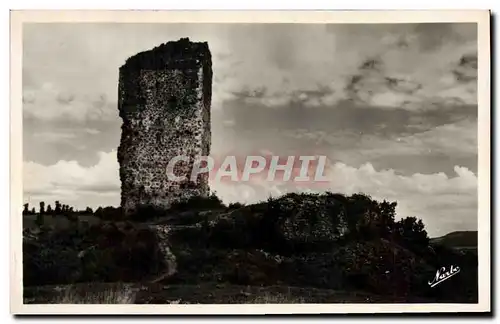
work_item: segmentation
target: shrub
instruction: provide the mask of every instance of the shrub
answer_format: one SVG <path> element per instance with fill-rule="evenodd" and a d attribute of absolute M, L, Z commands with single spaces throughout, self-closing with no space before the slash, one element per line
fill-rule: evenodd
<path fill-rule="evenodd" d="M 40 202 L 40 207 L 39 214 L 43 214 L 45 213 L 44 206 L 45 208 L 45 204 L 42 200 L 42 202 Z"/>
<path fill-rule="evenodd" d="M 144 204 L 146 205 L 141 205 L 137 207 L 135 211 L 131 215 L 127 216 L 132 220 L 138 221 L 142 221 L 154 219 L 166 216 L 166 210 L 162 208 L 152 205 L 148 205 Z"/>
<path fill-rule="evenodd" d="M 421 254 L 426 253 L 429 246 L 429 238 L 425 229 L 425 227 L 421 219 L 417 219 L 416 217 L 407 217 L 394 224 L 394 237 L 397 242 L 412 251 L 416 253 Z"/>
<path fill-rule="evenodd" d="M 228 209 L 237 209 L 241 208 L 245 206 L 246 205 L 238 202 L 234 202 L 236 203 L 230 203 L 228 207 Z"/>
<path fill-rule="evenodd" d="M 109 206 L 104 208 L 101 207 L 97 208 L 95 212 L 94 211 L 94 216 L 102 220 L 109 221 L 113 221 L 111 220 L 117 221 L 122 220 L 124 219 L 122 207 L 113 207 Z"/>
<path fill-rule="evenodd" d="M 62 211 L 62 207 L 59 201 L 55 201 L 55 206 L 54 213 L 56 214 L 60 214 Z"/>
<path fill-rule="evenodd" d="M 40 227 L 44 225 L 44 215 L 42 213 L 38 213 L 37 215 L 36 213 L 36 217 L 35 222 L 38 227 Z"/>
<path fill-rule="evenodd" d="M 42 231 L 35 240 L 27 238 L 23 240 L 23 266 L 24 270 L 23 283 L 28 286 L 35 285 L 97 281 L 103 282 L 120 281 L 136 281 L 151 275 L 155 275 L 164 269 L 165 265 L 164 257 L 160 249 L 159 239 L 153 231 L 147 228 L 136 227 L 132 224 L 104 222 L 86 228 L 75 226 L 65 229 Z"/>
<path fill-rule="evenodd" d="M 221 209 L 225 209 L 226 207 L 220 199 L 215 195 L 217 194 L 212 193 L 208 197 L 198 196 L 192 197 L 186 200 L 178 202 L 173 203 L 169 209 L 169 211 L 173 211 L 175 212 L 179 211 L 194 210 Z"/>
<path fill-rule="evenodd" d="M 22 206 L 24 207 L 23 210 L 22 214 L 24 215 L 28 215 L 29 213 L 29 203 L 26 203 Z"/>

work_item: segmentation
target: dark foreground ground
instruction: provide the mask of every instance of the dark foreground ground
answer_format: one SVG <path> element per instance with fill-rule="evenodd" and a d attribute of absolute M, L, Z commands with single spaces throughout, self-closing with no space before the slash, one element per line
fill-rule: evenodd
<path fill-rule="evenodd" d="M 305 287 L 273 286 L 246 286 L 208 282 L 196 285 L 169 285 L 149 283 L 140 284 L 108 283 L 85 283 L 68 286 L 47 286 L 29 287 L 25 289 L 25 303 L 35 304 L 46 303 L 123 303 L 146 304 L 207 304 L 284 303 L 425 303 L 430 301 L 424 298 L 413 297 L 407 298 L 377 295 L 356 291 L 343 291 Z"/>
<path fill-rule="evenodd" d="M 23 232 L 24 303 L 133 303 L 140 304 L 193 303 L 356 303 L 477 303 L 477 252 L 471 247 L 470 232 L 466 244 L 454 233 L 452 242 L 457 245 L 467 245 L 467 249 L 455 249 L 448 240 L 429 240 L 422 223 L 412 218 L 395 221 L 395 204 L 375 201 L 364 195 L 345 196 L 332 194 L 318 195 L 291 194 L 250 206 L 224 206 L 214 197 L 177 206 L 166 212 L 147 208 L 125 221 L 119 209 L 108 208 L 91 222 L 70 215 L 64 226 L 57 226 L 53 218 L 38 226 L 27 226 Z M 440 267 L 460 266 L 460 273 L 432 288 L 428 285 Z"/>

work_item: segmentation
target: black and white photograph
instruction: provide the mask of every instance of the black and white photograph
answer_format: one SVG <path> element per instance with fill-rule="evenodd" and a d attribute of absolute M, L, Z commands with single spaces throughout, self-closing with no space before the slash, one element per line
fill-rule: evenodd
<path fill-rule="evenodd" d="M 277 13 L 256 17 L 250 13 L 223 12 L 192 15 L 134 12 L 108 13 L 103 11 L 79 17 L 78 12 L 11 13 L 12 44 L 11 97 L 11 235 L 16 257 L 11 292 L 18 300 L 16 311 L 102 313 L 159 313 L 198 314 L 196 307 L 225 306 L 202 311 L 222 314 L 242 305 L 252 313 L 279 314 L 330 312 L 407 312 L 490 312 L 490 96 L 489 11 L 470 11 L 313 13 Z"/>

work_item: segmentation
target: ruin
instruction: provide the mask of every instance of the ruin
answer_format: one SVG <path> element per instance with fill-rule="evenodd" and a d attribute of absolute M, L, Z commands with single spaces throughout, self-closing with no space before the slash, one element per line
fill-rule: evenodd
<path fill-rule="evenodd" d="M 166 169 L 169 161 L 175 156 L 188 155 L 192 162 L 176 164 L 175 172 L 190 173 L 196 156 L 209 156 L 211 139 L 210 115 L 212 77 L 211 55 L 207 42 L 191 42 L 187 37 L 176 41 L 171 41 L 147 51 L 139 53 L 129 58 L 119 70 L 119 88 L 118 109 L 123 122 L 121 139 L 118 151 L 118 160 L 120 167 L 121 193 L 121 205 L 126 215 L 134 212 L 141 206 L 151 206 L 164 209 L 170 207 L 173 202 L 182 201 L 194 196 L 205 196 L 209 195 L 208 174 L 202 174 L 194 181 L 187 179 L 177 182 L 168 180 Z"/>

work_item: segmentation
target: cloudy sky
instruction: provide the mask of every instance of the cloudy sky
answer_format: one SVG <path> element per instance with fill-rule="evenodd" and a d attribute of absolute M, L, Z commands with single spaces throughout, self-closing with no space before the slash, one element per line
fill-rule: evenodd
<path fill-rule="evenodd" d="M 191 24 L 52 24 L 24 24 L 23 47 L 23 164 L 25 202 L 36 205 L 42 200 L 51 204 L 56 200 L 80 208 L 120 204 L 120 186 L 116 153 L 121 133 L 117 105 L 118 69 L 128 57 L 170 40 L 187 37 L 195 41 L 207 41 L 213 56 L 212 155 L 250 154 L 264 149 L 278 155 L 326 155 L 329 159 L 328 175 L 330 182 L 324 189 L 346 193 L 364 192 L 374 197 L 398 202 L 398 217 L 415 216 L 422 218 L 432 236 L 455 230 L 477 229 L 477 29 L 475 24 L 294 25 L 248 24 L 195 25 Z M 232 183 L 212 183 L 211 187 L 226 202 L 237 201 L 250 202 L 297 189 L 292 183 L 282 184 L 258 182 L 251 186 Z"/>

